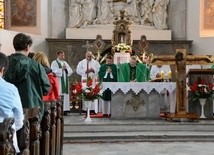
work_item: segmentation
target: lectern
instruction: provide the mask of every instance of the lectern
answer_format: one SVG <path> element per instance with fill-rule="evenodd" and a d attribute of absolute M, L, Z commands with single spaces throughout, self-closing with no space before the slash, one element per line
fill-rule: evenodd
<path fill-rule="evenodd" d="M 200 78 L 204 79 L 206 83 L 213 82 L 213 79 L 214 69 L 190 69 L 187 75 L 188 75 L 188 84 L 191 85 L 199 78 Z M 189 93 L 188 98 L 189 96 L 188 105 L 188 109 L 189 113 L 197 113 L 200 117 L 201 113 L 201 106 L 198 100 L 190 100 L 191 92 L 187 92 Z M 212 119 L 213 117 L 213 99 L 211 98 L 212 99 L 207 99 L 204 108 L 204 114 L 207 119 Z"/>

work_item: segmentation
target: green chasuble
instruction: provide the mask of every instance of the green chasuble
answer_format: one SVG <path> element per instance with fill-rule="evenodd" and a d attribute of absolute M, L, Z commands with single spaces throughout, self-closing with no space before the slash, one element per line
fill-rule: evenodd
<path fill-rule="evenodd" d="M 138 81 L 136 82 L 145 82 L 149 80 L 150 70 L 150 68 L 147 68 L 145 64 L 141 63 L 137 63 L 137 64 L 135 68 L 135 75 L 136 77 L 134 78 Z M 118 77 L 118 81 L 121 82 L 130 82 L 131 78 L 130 80 L 131 74 L 130 76 L 131 72 L 131 67 L 129 63 L 124 63 L 119 66 Z"/>
<path fill-rule="evenodd" d="M 214 69 L 214 65 L 212 65 L 211 68 Z"/>
<path fill-rule="evenodd" d="M 99 79 L 104 82 L 117 82 L 117 68 L 115 64 L 109 64 L 111 65 L 106 64 L 102 64 L 104 65 L 101 65 L 100 69 L 98 75 L 99 73 Z M 111 90 L 107 89 L 107 90 L 103 92 L 102 99 L 106 101 L 111 101 Z M 114 77 L 111 77 L 109 73 L 108 73 L 106 77 L 105 78 L 106 72 L 109 67 L 112 69 L 112 76 Z"/>

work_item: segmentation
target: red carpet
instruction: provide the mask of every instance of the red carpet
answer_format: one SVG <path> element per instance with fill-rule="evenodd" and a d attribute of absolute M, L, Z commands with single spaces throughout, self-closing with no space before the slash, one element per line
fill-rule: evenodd
<path fill-rule="evenodd" d="M 89 117 L 94 118 L 111 118 L 108 116 L 103 116 L 103 114 L 101 113 L 93 114 L 95 113 L 89 115 L 91 116 Z M 160 113 L 160 117 L 166 117 L 166 113 Z M 84 115 L 84 118 L 86 118 L 86 114 L 82 114 Z"/>
<path fill-rule="evenodd" d="M 103 116 L 103 114 L 102 113 L 98 113 L 96 114 L 90 114 L 90 117 L 93 118 L 110 118 L 107 116 Z M 83 114 L 85 118 L 86 118 L 86 114 Z"/>

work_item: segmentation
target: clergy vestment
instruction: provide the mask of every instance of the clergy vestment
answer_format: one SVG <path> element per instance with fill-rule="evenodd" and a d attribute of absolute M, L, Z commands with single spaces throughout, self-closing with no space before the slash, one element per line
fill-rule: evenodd
<path fill-rule="evenodd" d="M 114 64 L 105 64 L 101 65 L 99 72 L 99 79 L 104 82 L 117 82 L 117 66 Z M 102 109 L 102 113 L 105 114 L 111 115 L 110 114 L 110 108 L 111 94 L 111 90 L 108 89 L 103 92 L 102 97 L 103 101 L 101 105 Z M 111 73 L 107 72 L 108 68 L 112 69 L 111 70 Z"/>
<path fill-rule="evenodd" d="M 169 65 L 163 65 L 160 67 L 156 66 L 158 65 L 153 65 L 151 68 L 150 75 L 150 79 L 152 80 L 156 79 L 157 74 L 160 74 L 161 76 L 161 72 L 163 73 L 165 77 L 169 76 L 169 72 L 171 72 L 171 69 Z M 164 97 L 164 98 L 160 96 L 159 100 L 160 102 L 160 110 L 163 112 L 169 112 L 168 109 L 169 111 L 168 107 L 170 107 L 170 99 L 168 95 L 168 91 L 165 89 L 160 93 L 165 96 Z"/>
<path fill-rule="evenodd" d="M 69 81 L 68 77 L 73 73 L 73 71 L 70 67 L 66 61 L 61 60 L 57 59 L 58 60 L 54 60 L 51 64 L 51 68 L 53 72 L 58 77 L 59 89 L 59 94 L 62 95 L 63 95 L 63 111 L 70 111 L 70 105 L 69 88 Z M 66 68 L 66 70 L 62 70 L 62 68 L 65 64 Z"/>
<path fill-rule="evenodd" d="M 93 83 L 95 83 L 97 80 L 98 74 L 100 67 L 100 63 L 93 59 L 90 61 L 86 61 L 88 60 L 84 59 L 82 60 L 78 63 L 77 68 L 76 70 L 77 74 L 81 76 L 81 80 L 83 85 L 83 88 L 86 87 L 87 73 L 86 74 L 87 69 L 92 68 L 94 69 L 94 72 L 92 72 L 88 73 L 88 77 L 89 76 L 93 79 Z M 96 100 L 98 99 L 94 100 L 90 109 L 90 110 L 94 110 L 96 114 L 98 111 L 98 100 Z M 83 103 L 82 106 L 82 110 L 87 110 L 84 101 L 81 103 Z"/>
<path fill-rule="evenodd" d="M 136 82 L 145 82 L 149 80 L 149 76 L 150 68 L 146 66 L 146 64 L 141 63 L 137 63 L 135 67 L 131 67 L 130 64 L 131 63 L 124 63 L 120 65 L 119 66 L 118 77 L 118 81 L 121 82 L 130 82 L 132 80 L 136 80 Z"/>
<path fill-rule="evenodd" d="M 156 66 L 158 65 L 153 65 L 150 72 L 150 79 L 153 80 L 155 79 L 157 74 L 161 74 L 162 71 L 164 74 L 164 76 L 168 76 L 169 72 L 170 70 L 171 72 L 171 69 L 169 65 L 163 65 L 160 67 Z"/>

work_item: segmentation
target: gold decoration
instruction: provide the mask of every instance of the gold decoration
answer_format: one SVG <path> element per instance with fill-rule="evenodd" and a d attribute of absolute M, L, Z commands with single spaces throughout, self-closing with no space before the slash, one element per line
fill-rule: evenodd
<path fill-rule="evenodd" d="M 116 18 L 114 22 L 113 21 L 114 27 L 112 39 L 112 42 L 113 52 L 115 52 L 115 46 L 119 44 L 119 43 L 123 43 L 123 44 L 131 46 L 132 44 L 131 37 L 131 33 L 130 29 L 131 23 L 127 17 L 127 19 L 123 19 L 125 18 L 125 12 L 126 11 L 122 10 L 120 12 L 120 19 L 118 19 Z"/>

